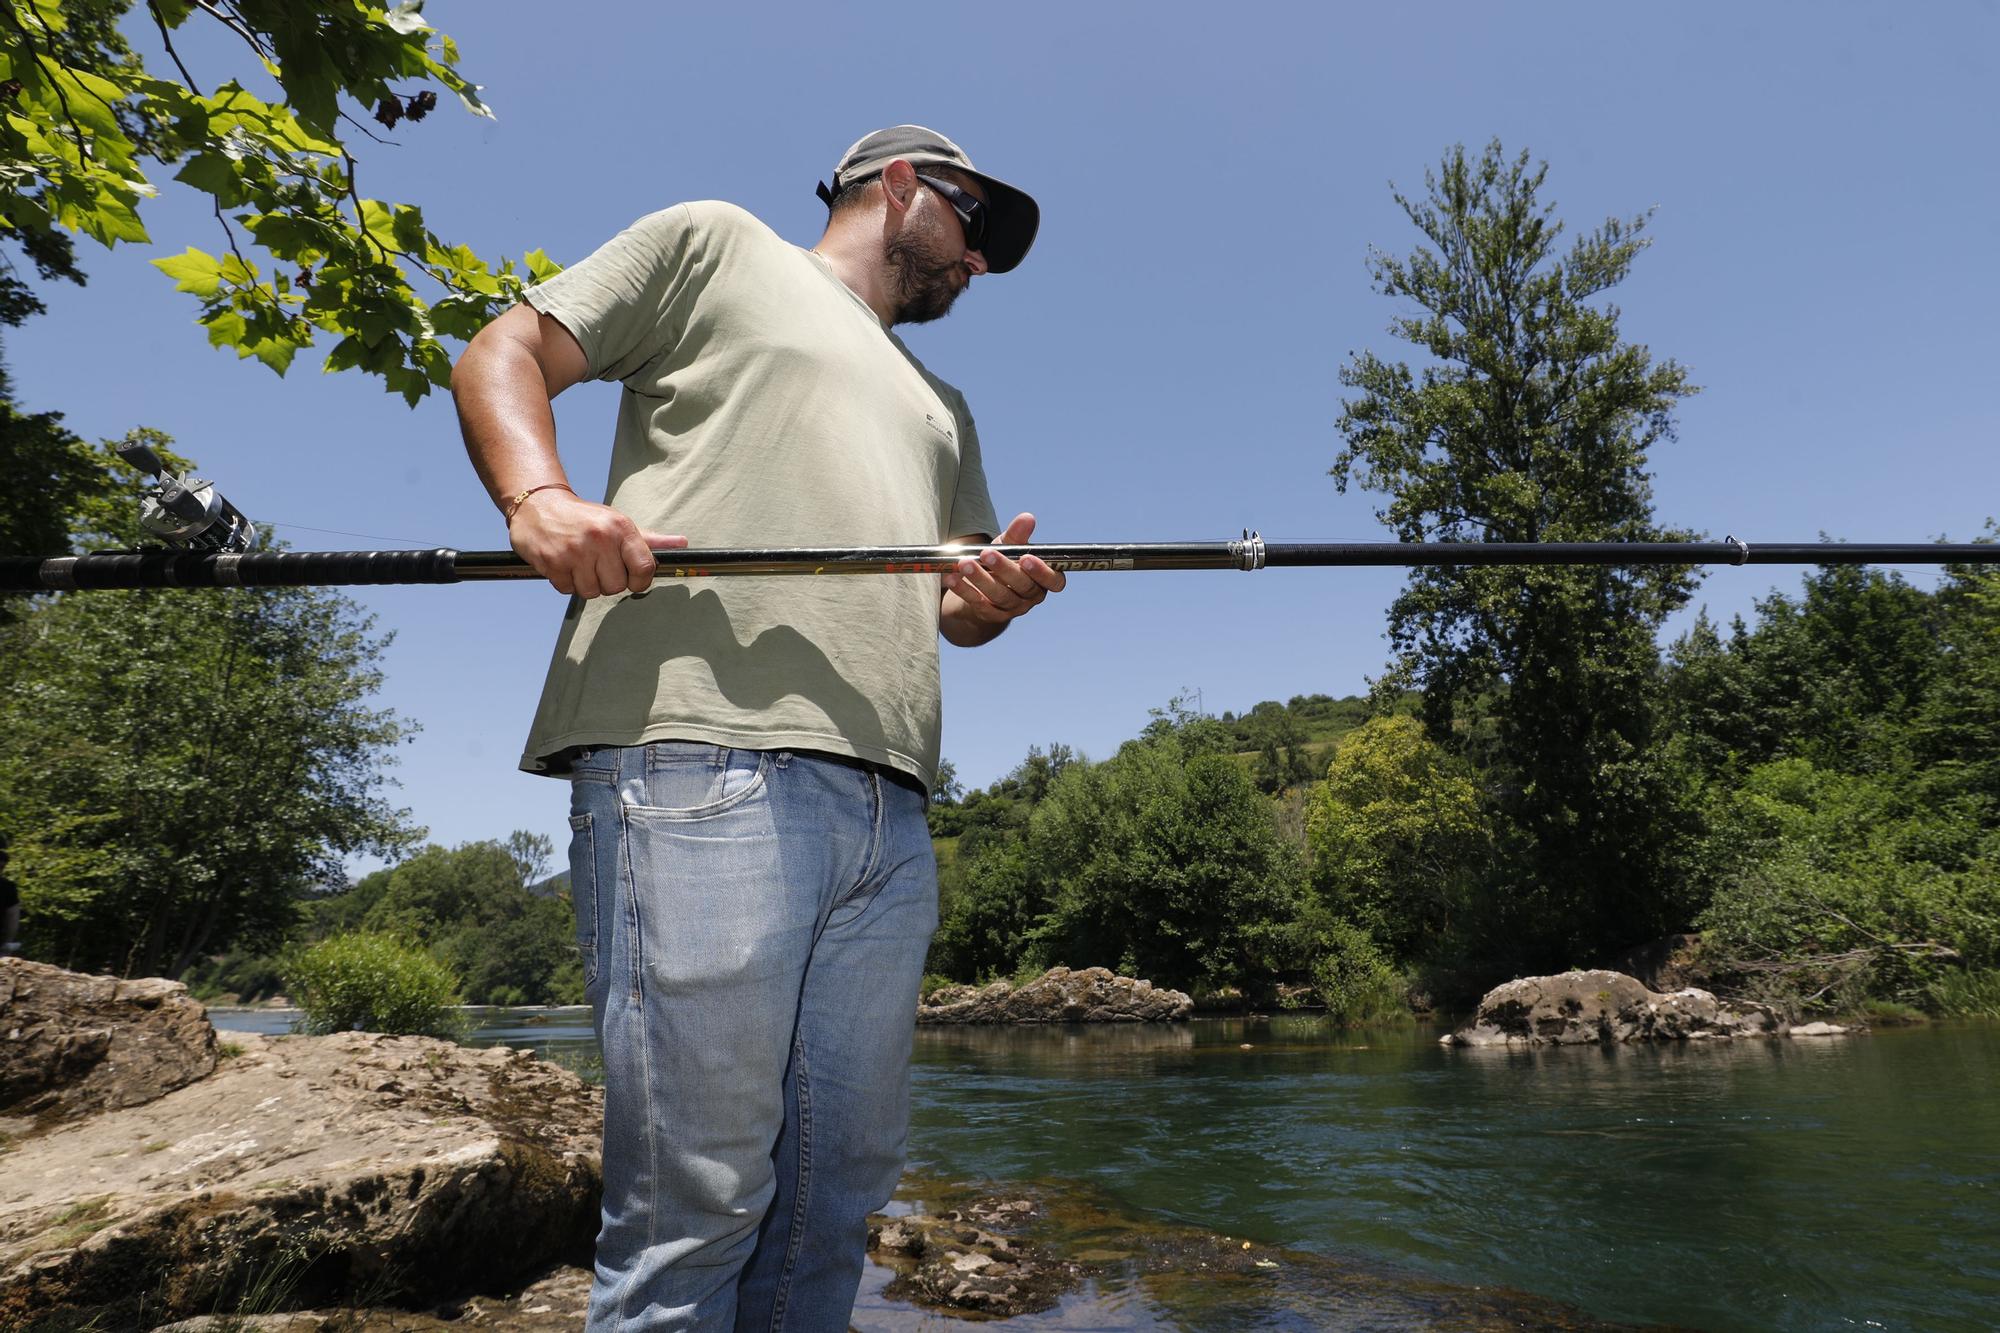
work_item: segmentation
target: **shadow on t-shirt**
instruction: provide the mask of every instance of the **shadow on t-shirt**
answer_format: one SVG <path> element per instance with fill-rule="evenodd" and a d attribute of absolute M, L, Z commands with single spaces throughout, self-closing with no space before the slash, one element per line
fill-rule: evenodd
<path fill-rule="evenodd" d="M 880 714 L 868 697 L 845 679 L 818 645 L 790 626 L 771 626 L 746 644 L 739 641 L 721 598 L 710 588 L 695 592 L 683 583 L 657 585 L 642 599 L 622 598 L 605 612 L 599 631 L 628 616 L 668 617 L 673 625 L 686 631 L 684 642 L 704 645 L 708 650 L 697 655 L 706 662 L 721 693 L 732 705 L 749 713 L 769 709 L 780 699 L 796 695 L 816 707 L 827 719 L 833 732 L 858 747 L 880 754 L 891 750 Z M 614 720 L 613 728 L 637 733 L 653 722 L 648 708 Z M 694 654 L 668 652 L 661 657 L 663 662 Z M 573 597 L 571 615 L 581 602 Z"/>

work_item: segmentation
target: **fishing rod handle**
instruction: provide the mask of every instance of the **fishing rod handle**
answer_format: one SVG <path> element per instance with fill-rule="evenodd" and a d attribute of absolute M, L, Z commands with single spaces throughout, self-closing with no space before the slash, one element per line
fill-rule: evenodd
<path fill-rule="evenodd" d="M 0 591 L 55 591 L 110 588 L 328 586 L 453 583 L 459 581 L 456 550 L 437 548 L 433 550 L 221 553 L 188 551 L 111 552 L 47 558 L 0 556 Z"/>

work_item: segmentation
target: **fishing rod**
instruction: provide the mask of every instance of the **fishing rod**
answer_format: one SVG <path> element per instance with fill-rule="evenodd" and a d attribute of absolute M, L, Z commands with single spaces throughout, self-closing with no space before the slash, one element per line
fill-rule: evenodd
<path fill-rule="evenodd" d="M 1220 542 L 696 549 L 655 549 L 656 579 L 686 579 L 741 575 L 941 574 L 989 549 L 1016 560 L 1028 554 L 1065 573 L 1104 571 L 1261 569 L 1278 567 L 1751 565 L 2000 564 L 2000 543 L 1750 543 L 1731 537 L 1719 542 L 1377 542 L 1369 543 L 1267 542 L 1253 532 L 1240 539 Z M 39 591 L 97 589 L 445 584 L 540 578 L 527 561 L 511 551 L 434 550 L 281 551 L 254 552 L 167 550 L 102 553 L 53 557 L 0 557 L 0 591 Z"/>
<path fill-rule="evenodd" d="M 734 548 L 654 550 L 657 579 L 683 579 L 741 575 L 943 574 L 990 548 L 1015 561 L 1029 554 L 1060 572 L 1257 569 L 1271 567 L 1744 565 L 1749 564 L 1921 564 L 2000 563 L 2000 543 L 1750 543 L 1731 536 L 1715 542 L 1270 542 L 1246 529 L 1239 539 L 1217 542 Z M 103 589 L 443 584 L 540 578 L 530 563 L 512 551 L 406 550 L 252 551 L 256 528 L 207 481 L 175 475 L 144 443 L 127 443 L 117 452 L 156 482 L 142 498 L 141 526 L 172 544 L 169 548 L 47 557 L 0 556 L 0 591 L 28 592 Z"/>

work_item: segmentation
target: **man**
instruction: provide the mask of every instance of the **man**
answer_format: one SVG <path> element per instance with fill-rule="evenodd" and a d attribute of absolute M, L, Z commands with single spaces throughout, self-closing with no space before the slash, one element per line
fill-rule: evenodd
<path fill-rule="evenodd" d="M 927 128 L 900 125 L 860 139 L 819 189 L 831 215 L 819 243 L 800 250 L 731 204 L 687 203 L 644 218 L 483 330 L 458 364 L 453 385 L 470 454 L 520 553 L 571 599 L 522 766 L 572 780 L 571 895 L 606 1074 L 605 1191 L 590 1328 L 845 1329 L 862 1265 L 866 1215 L 886 1202 L 902 1169 L 913 1009 L 937 904 L 924 805 L 938 762 L 938 634 L 963 647 L 987 642 L 1065 581 L 1032 555 L 1015 562 L 989 549 L 942 577 L 736 577 L 655 588 L 652 548 L 985 543 L 997 532 L 972 419 L 960 394 L 917 363 L 889 326 L 941 317 L 976 276 L 1011 270 L 1031 247 L 1040 214 L 1029 196 L 976 170 L 960 147 Z M 557 457 L 549 399 L 588 375 L 623 383 L 606 505 L 572 493 Z M 1035 520 L 1023 513 L 998 534 L 1001 544 L 1027 542 Z"/>

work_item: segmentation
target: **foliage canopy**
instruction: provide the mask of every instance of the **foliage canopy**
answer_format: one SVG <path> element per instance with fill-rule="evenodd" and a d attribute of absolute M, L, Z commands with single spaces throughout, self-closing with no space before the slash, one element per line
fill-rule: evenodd
<path fill-rule="evenodd" d="M 491 115 L 459 68 L 457 45 L 423 21 L 418 2 L 386 7 L 361 0 L 146 0 L 146 10 L 174 68 L 174 77 L 149 69 L 118 32 L 132 0 L 0 0 L 0 183 L 0 235 L 15 241 L 44 277 L 79 278 L 68 238 L 81 235 L 106 246 L 150 241 L 141 213 L 158 189 L 148 174 L 171 169 L 174 182 L 208 196 L 225 244 L 215 253 L 196 248 L 152 262 L 198 303 L 209 341 L 284 373 L 300 350 L 329 335 L 325 370 L 359 368 L 413 404 L 450 380 L 450 357 L 440 338 L 466 338 L 521 295 L 524 280 L 556 271 L 540 251 L 495 265 L 430 230 L 417 206 L 364 196 L 350 134 L 376 137 L 345 108 L 368 111 L 385 127 L 422 121 L 444 92 L 476 115 Z M 192 22 L 219 24 L 241 46 L 242 68 L 196 75 L 181 59 L 173 36 Z M 13 322 L 39 302 L 11 273 L 0 288 L 0 321 Z M 439 289 L 433 300 L 418 295 L 417 280 Z"/>

